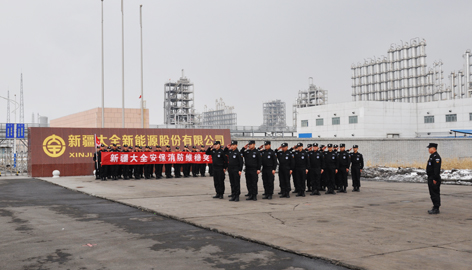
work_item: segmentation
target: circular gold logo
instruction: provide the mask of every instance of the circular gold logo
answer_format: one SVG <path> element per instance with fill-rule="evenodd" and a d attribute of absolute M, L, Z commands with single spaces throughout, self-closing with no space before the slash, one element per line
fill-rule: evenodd
<path fill-rule="evenodd" d="M 49 156 L 54 158 L 59 157 L 65 152 L 66 146 L 64 140 L 60 137 L 54 134 L 45 139 L 43 142 L 43 149 L 45 153 Z"/>

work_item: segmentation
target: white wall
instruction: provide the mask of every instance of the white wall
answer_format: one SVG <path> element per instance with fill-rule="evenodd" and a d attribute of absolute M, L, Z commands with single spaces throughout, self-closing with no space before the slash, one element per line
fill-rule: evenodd
<path fill-rule="evenodd" d="M 312 133 L 312 138 L 335 138 L 334 134 L 338 138 L 386 138 L 388 134 L 399 134 L 400 138 L 413 138 L 417 136 L 417 132 L 422 133 L 446 133 L 453 129 L 472 129 L 472 121 L 469 120 L 469 113 L 472 113 L 472 98 L 466 99 L 452 100 L 422 103 L 407 103 L 372 101 L 361 101 L 333 104 L 303 108 L 299 108 L 297 120 L 297 130 L 299 134 L 308 133 Z M 424 116 L 435 115 L 435 123 L 429 124 L 424 124 Z M 446 114 L 457 114 L 457 122 L 446 122 Z M 349 116 L 358 115 L 358 124 L 349 124 Z M 340 117 L 340 125 L 332 125 L 332 117 Z M 324 118 L 324 126 L 316 126 L 316 118 Z M 308 127 L 301 127 L 301 120 L 308 120 Z"/>

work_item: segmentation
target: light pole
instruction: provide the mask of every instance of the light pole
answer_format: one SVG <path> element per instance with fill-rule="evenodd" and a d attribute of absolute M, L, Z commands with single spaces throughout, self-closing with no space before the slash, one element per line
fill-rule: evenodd
<path fill-rule="evenodd" d="M 121 2 L 122 20 L 122 128 L 125 128 L 125 99 L 124 90 L 125 92 L 124 83 L 124 17 L 123 0 Z"/>
<path fill-rule="evenodd" d="M 101 31 L 102 37 L 101 35 L 102 41 L 101 39 L 102 51 L 102 109 L 101 113 L 102 123 L 101 127 L 103 128 L 105 127 L 104 120 L 104 40 L 103 21 L 103 0 L 101 0 Z"/>
<path fill-rule="evenodd" d="M 143 91 L 143 50 L 142 31 L 142 5 L 140 5 L 140 31 L 141 49 L 141 127 L 144 128 L 144 109 L 143 104 L 144 100 Z"/>

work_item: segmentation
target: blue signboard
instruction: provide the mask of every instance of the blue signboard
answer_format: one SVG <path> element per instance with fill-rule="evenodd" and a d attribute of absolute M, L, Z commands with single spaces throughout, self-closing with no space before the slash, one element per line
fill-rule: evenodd
<path fill-rule="evenodd" d="M 14 166 L 12 167 L 16 168 L 16 160 L 17 162 L 16 157 L 16 153 L 14 153 Z"/>
<path fill-rule="evenodd" d="M 17 124 L 17 128 L 16 137 L 19 138 L 24 139 L 25 137 L 25 125 L 23 124 Z"/>
<path fill-rule="evenodd" d="M 6 126 L 6 136 L 7 140 L 9 138 L 14 138 L 14 124 L 10 123 L 7 123 Z"/>

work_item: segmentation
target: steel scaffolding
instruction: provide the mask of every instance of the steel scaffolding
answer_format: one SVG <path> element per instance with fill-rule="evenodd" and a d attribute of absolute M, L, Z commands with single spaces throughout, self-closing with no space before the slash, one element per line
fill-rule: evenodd
<path fill-rule="evenodd" d="M 194 106 L 194 85 L 184 75 L 184 70 L 182 70 L 182 77 L 176 82 L 171 82 L 165 83 L 164 90 L 164 124 L 192 126 L 195 125 L 196 117 Z"/>
<path fill-rule="evenodd" d="M 263 103 L 263 127 L 267 127 L 284 128 L 286 127 L 286 108 L 285 103 L 280 100 L 276 100 L 272 101 Z"/>
<path fill-rule="evenodd" d="M 208 110 L 206 105 L 203 113 L 202 114 L 201 124 L 204 126 L 237 126 L 237 114 L 233 113 L 234 107 L 226 106 L 221 97 L 220 99 L 215 101 L 215 110 Z"/>
<path fill-rule="evenodd" d="M 324 105 L 328 103 L 328 91 L 321 88 L 313 84 L 313 78 L 309 76 L 309 86 L 307 90 L 298 92 L 298 97 L 295 104 L 293 104 L 293 108 L 292 112 L 293 116 L 293 126 L 296 127 L 297 125 L 297 109 L 300 108 Z"/>

